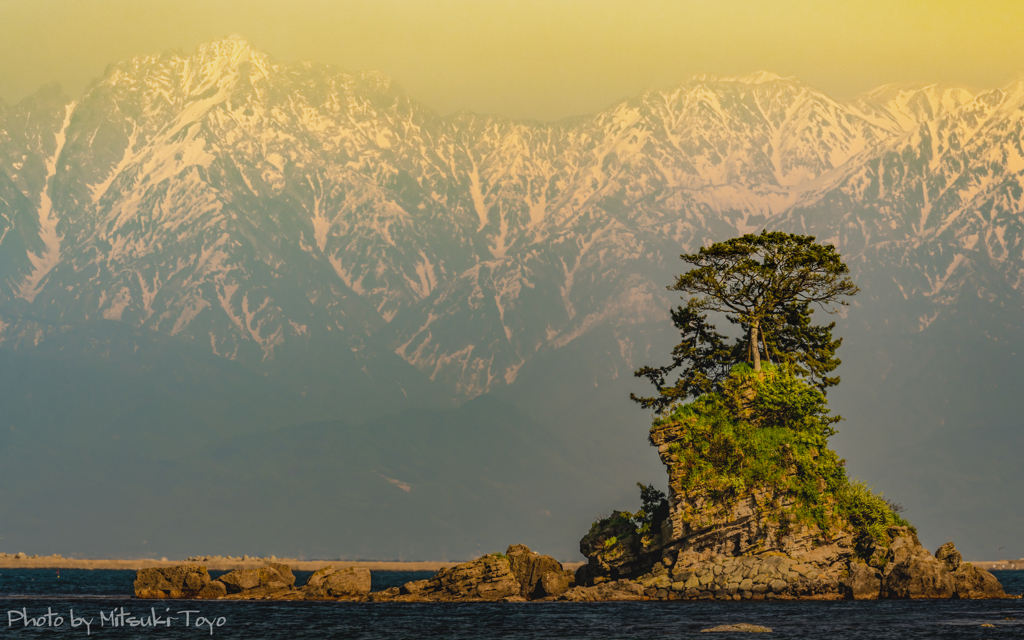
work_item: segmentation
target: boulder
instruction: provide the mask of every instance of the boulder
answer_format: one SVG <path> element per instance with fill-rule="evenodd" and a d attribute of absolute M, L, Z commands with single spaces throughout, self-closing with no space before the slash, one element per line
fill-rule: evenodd
<path fill-rule="evenodd" d="M 474 561 L 439 570 L 425 585 L 420 581 L 408 583 L 401 588 L 402 594 L 395 598 L 395 601 L 495 601 L 514 596 L 519 596 L 521 586 L 513 574 L 507 557 L 494 554 L 479 558 Z"/>
<path fill-rule="evenodd" d="M 405 584 L 399 587 L 399 595 L 417 595 L 428 588 L 431 583 L 431 580 L 421 580 L 417 581 L 413 581 Z"/>
<path fill-rule="evenodd" d="M 941 598 L 951 598 L 954 593 L 954 579 L 945 566 L 922 548 L 923 553 L 903 554 L 902 558 L 887 565 L 883 573 L 880 597 L 898 599 Z"/>
<path fill-rule="evenodd" d="M 575 577 L 573 572 L 565 570 L 560 571 L 551 571 L 542 575 L 533 593 L 538 598 L 560 596 L 575 585 Z"/>
<path fill-rule="evenodd" d="M 877 569 L 859 561 L 854 561 L 849 564 L 848 576 L 844 582 L 847 597 L 856 600 L 876 599 L 880 596 L 881 584 L 881 572 Z"/>
<path fill-rule="evenodd" d="M 210 577 L 205 566 L 193 564 L 184 564 L 170 567 L 150 568 L 138 570 L 134 583 L 135 597 L 146 599 L 164 599 L 195 598 L 201 595 L 211 583 Z"/>
<path fill-rule="evenodd" d="M 994 575 L 969 563 L 961 563 L 953 575 L 955 594 L 957 598 L 964 599 L 1004 598 L 1006 595 L 1001 585 Z"/>
<path fill-rule="evenodd" d="M 520 586 L 519 596 L 529 599 L 543 596 L 537 594 L 537 586 L 542 576 L 548 573 L 561 573 L 563 569 L 562 565 L 551 556 L 538 554 L 532 551 L 524 545 L 513 545 L 507 548 L 506 555 L 510 564 L 511 571 Z"/>
<path fill-rule="evenodd" d="M 223 583 L 229 595 L 238 594 L 244 594 L 258 589 L 261 593 L 289 589 L 294 586 L 295 578 L 288 565 L 274 563 L 257 569 L 240 569 L 232 571 L 220 577 L 216 581 Z"/>
<path fill-rule="evenodd" d="M 954 572 L 958 570 L 962 562 L 962 556 L 955 548 L 953 542 L 947 542 L 938 548 L 935 554 L 935 558 L 944 564 L 948 571 Z"/>
<path fill-rule="evenodd" d="M 309 579 L 303 589 L 308 598 L 343 598 L 364 597 L 370 593 L 371 585 L 371 573 L 367 568 L 355 567 L 336 569 L 331 564 L 315 572 Z"/>
<path fill-rule="evenodd" d="M 227 590 L 226 585 L 222 582 L 215 580 L 206 585 L 196 596 L 197 599 L 217 599 L 225 597 L 227 594 Z"/>

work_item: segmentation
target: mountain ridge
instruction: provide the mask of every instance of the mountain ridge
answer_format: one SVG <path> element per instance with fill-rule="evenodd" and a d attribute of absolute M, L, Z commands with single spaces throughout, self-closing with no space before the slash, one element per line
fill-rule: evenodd
<path fill-rule="evenodd" d="M 547 124 L 465 112 L 443 117 L 422 106 L 379 72 L 347 73 L 329 65 L 276 62 L 238 37 L 204 45 L 193 53 L 167 52 L 112 64 L 102 78 L 74 101 L 51 85 L 16 104 L 0 107 L 0 350 L 41 358 L 100 322 L 132 332 L 107 360 L 100 340 L 79 356 L 136 371 L 140 336 L 159 336 L 154 350 L 199 349 L 279 388 L 303 420 L 366 419 L 423 406 L 451 407 L 488 394 L 499 396 L 625 476 L 657 467 L 642 450 L 643 419 L 626 401 L 636 366 L 655 363 L 674 344 L 667 311 L 677 301 L 664 289 L 681 267 L 676 257 L 711 242 L 766 228 L 810 235 L 838 246 L 863 292 L 837 321 L 840 335 L 851 335 L 841 374 L 853 383 L 835 393 L 845 415 L 868 425 L 888 420 L 852 398 L 861 393 L 885 396 L 871 369 L 914 371 L 886 358 L 918 358 L 934 367 L 960 357 L 948 389 L 974 388 L 983 359 L 951 350 L 950 336 L 988 331 L 1016 349 L 1024 260 L 1022 229 L 1024 82 L 984 91 L 936 84 L 884 86 L 842 103 L 798 81 L 760 72 L 741 80 L 700 75 L 668 89 L 648 90 L 593 114 Z M 222 403 L 254 410 L 243 375 L 231 373 Z M 851 459 L 873 466 L 869 445 L 847 440 Z M 993 407 L 985 428 L 1006 429 L 1005 408 Z M 1012 360 L 1000 361 L 1001 373 L 1017 376 Z M 99 386 L 115 411 L 120 396 Z M 927 389 L 913 402 L 933 402 Z M 33 423 L 26 408 L 18 428 Z"/>

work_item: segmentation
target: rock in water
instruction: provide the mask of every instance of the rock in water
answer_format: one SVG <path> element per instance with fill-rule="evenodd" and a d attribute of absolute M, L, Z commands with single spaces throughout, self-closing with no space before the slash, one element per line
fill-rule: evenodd
<path fill-rule="evenodd" d="M 919 544 L 916 534 L 904 528 L 900 535 L 894 537 L 886 554 L 888 560 L 882 572 L 882 584 L 880 596 L 884 598 L 914 599 L 923 598 L 951 598 L 954 593 L 954 580 L 946 565 L 938 560 Z"/>
<path fill-rule="evenodd" d="M 985 598 L 1004 597 L 1001 586 L 992 574 L 963 563 L 952 542 L 942 545 L 933 557 L 920 543 L 913 527 L 900 525 L 895 514 L 870 526 L 855 523 L 838 495 L 819 502 L 827 517 L 808 519 L 796 487 L 797 480 L 750 485 L 722 499 L 728 478 L 715 480 L 723 485 L 713 490 L 703 482 L 692 481 L 696 466 L 682 464 L 680 445 L 692 424 L 685 415 L 655 423 L 649 435 L 669 473 L 669 494 L 660 507 L 645 502 L 644 508 L 661 515 L 639 527 L 633 515 L 617 512 L 596 522 L 579 544 L 589 563 L 575 574 L 577 587 L 566 592 L 565 599 L 607 598 L 612 594 L 586 591 L 609 581 L 633 580 L 640 585 L 644 598 L 664 600 L 687 599 L 743 600 L 764 599 Z M 794 475 L 796 450 L 787 445 L 780 449 L 774 463 L 782 474 Z M 834 452 L 812 448 L 801 453 L 812 460 L 834 460 Z M 827 485 L 823 476 L 816 479 L 817 492 L 823 492 Z M 852 500 L 868 500 L 855 494 Z"/>
<path fill-rule="evenodd" d="M 306 598 L 341 598 L 362 597 L 370 594 L 371 584 L 371 573 L 367 568 L 356 567 L 337 569 L 329 565 L 315 572 L 309 579 L 303 589 L 306 593 Z"/>
<path fill-rule="evenodd" d="M 440 602 L 515 600 L 521 601 L 521 586 L 513 573 L 508 557 L 492 554 L 470 562 L 439 570 L 430 580 L 408 582 L 400 588 L 397 594 L 380 592 L 370 595 L 374 601 Z"/>
<path fill-rule="evenodd" d="M 566 572 L 561 564 L 551 556 L 538 554 L 532 551 L 524 545 L 511 545 L 506 552 L 512 573 L 520 585 L 519 596 L 529 599 L 534 599 L 552 595 L 559 595 L 568 589 L 575 580 L 574 575 L 570 572 Z M 557 593 L 552 593 L 539 586 L 543 577 L 549 574 L 555 574 L 549 580 L 549 586 L 556 591 L 564 582 L 565 586 Z"/>
<path fill-rule="evenodd" d="M 519 594 L 521 586 L 512 573 L 509 559 L 490 554 L 469 563 L 461 564 L 451 568 L 440 570 L 431 580 L 429 590 L 433 598 L 448 599 L 471 599 L 496 600 Z"/>
<path fill-rule="evenodd" d="M 194 564 L 186 564 L 167 567 L 142 569 L 137 571 L 134 583 L 135 597 L 146 599 L 216 597 L 208 590 L 211 580 L 206 567 Z"/>
<path fill-rule="evenodd" d="M 723 633 L 740 632 L 773 632 L 770 628 L 762 626 L 745 623 L 738 623 L 740 624 L 723 625 L 701 630 L 701 632 Z"/>
<path fill-rule="evenodd" d="M 294 586 L 295 578 L 290 568 L 286 565 L 274 563 L 257 569 L 243 569 L 232 571 L 222 576 L 215 581 L 224 584 L 227 595 L 241 599 L 260 597 L 284 590 L 289 590 Z"/>
<path fill-rule="evenodd" d="M 953 574 L 955 594 L 959 599 L 973 599 L 1004 598 L 1006 595 L 1001 585 L 994 575 L 987 571 L 980 569 L 969 563 L 962 563 Z"/>

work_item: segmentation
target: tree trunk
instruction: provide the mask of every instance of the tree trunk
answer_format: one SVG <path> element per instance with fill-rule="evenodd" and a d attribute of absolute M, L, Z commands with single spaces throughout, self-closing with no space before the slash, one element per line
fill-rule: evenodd
<path fill-rule="evenodd" d="M 752 350 L 752 359 L 754 372 L 757 373 L 761 371 L 761 366 L 759 344 L 759 338 L 758 334 L 759 328 L 759 323 L 751 323 L 750 332 L 750 343 Z"/>

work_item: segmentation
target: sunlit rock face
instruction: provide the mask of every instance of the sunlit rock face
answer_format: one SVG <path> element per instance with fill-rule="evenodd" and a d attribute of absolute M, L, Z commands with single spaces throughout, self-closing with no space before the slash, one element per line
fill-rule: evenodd
<path fill-rule="evenodd" d="M 460 400 L 515 382 L 521 367 L 537 355 L 561 348 L 600 327 L 611 328 L 628 365 L 637 365 L 651 347 L 636 327 L 664 320 L 673 299 L 664 289 L 683 250 L 766 227 L 811 234 L 836 245 L 852 265 L 858 285 L 903 298 L 913 330 L 922 330 L 964 296 L 1019 309 L 1024 260 L 1021 243 L 1023 81 L 984 94 L 942 85 L 885 87 L 843 104 L 797 81 L 762 73 L 736 78 L 697 77 L 668 90 L 650 91 L 589 117 L 548 124 L 463 113 L 441 119 L 376 73 L 349 74 L 322 64 L 273 62 L 239 37 L 203 45 L 193 55 L 171 52 L 117 63 L 85 94 L 71 100 L 50 87 L 0 113 L 0 344 L 26 349 L 86 320 L 111 319 L 183 339 L 258 369 L 326 352 L 361 377 L 403 381 L 412 367 Z"/>

